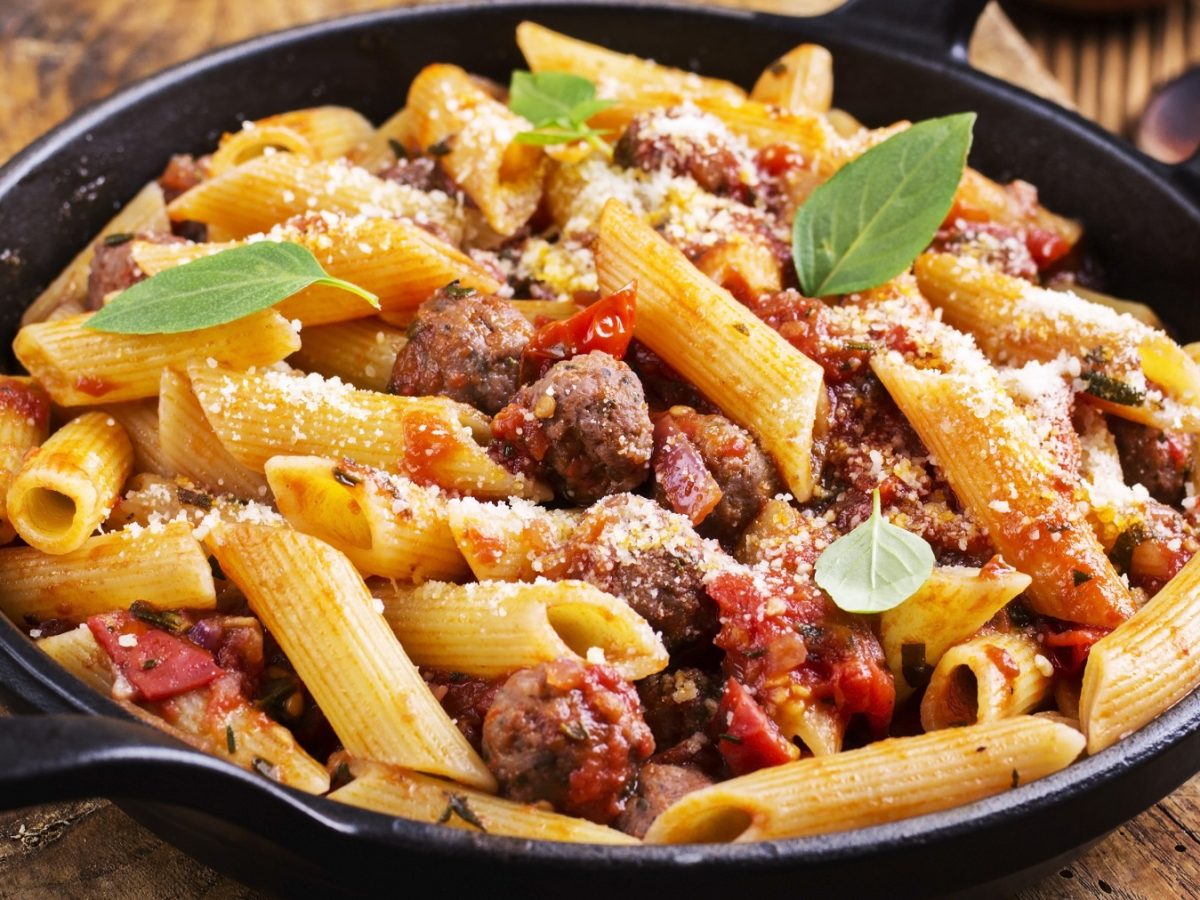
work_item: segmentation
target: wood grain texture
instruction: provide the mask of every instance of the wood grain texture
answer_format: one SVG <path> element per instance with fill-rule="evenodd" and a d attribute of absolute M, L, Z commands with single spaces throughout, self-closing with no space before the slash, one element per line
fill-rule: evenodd
<path fill-rule="evenodd" d="M 335 15 L 402 4 L 389 0 L 0 0 L 0 162 L 85 103 L 99 99 L 124 84 L 215 46 L 271 30 Z M 1170 10 L 1157 14 L 1094 23 L 1012 8 L 1033 47 L 1021 40 L 996 6 L 989 9 L 972 45 L 972 59 L 982 68 L 1063 102 L 1073 102 L 1115 130 L 1122 130 L 1156 83 L 1200 55 L 1200 0 L 1173 0 Z M 105 801 L 86 801 L 0 814 L 0 898 L 179 898 L 183 900 L 248 900 L 262 896 L 217 874 L 161 841 Z M 1151 898 L 1200 895 L 1200 777 L 1118 830 L 1066 868 L 1019 894 L 1021 900 L 1104 897 Z M 840 0 L 723 0 L 729 4 L 798 14 L 813 13 L 835 6 Z"/>

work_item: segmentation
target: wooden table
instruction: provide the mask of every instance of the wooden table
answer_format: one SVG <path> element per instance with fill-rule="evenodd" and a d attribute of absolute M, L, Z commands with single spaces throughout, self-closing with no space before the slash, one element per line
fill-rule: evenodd
<path fill-rule="evenodd" d="M 269 30 L 341 13 L 397 5 L 383 0 L 0 0 L 0 162 L 78 107 L 134 79 L 209 48 Z M 1073 103 L 1114 130 L 1125 131 L 1153 83 L 1200 57 L 1200 0 L 1174 0 L 1165 13 L 1093 25 L 1017 9 L 1018 19 L 1037 52 L 1019 38 L 997 8 L 990 9 L 972 47 L 972 58 L 980 66 L 1062 102 Z M 0 814 L 0 898 L 95 897 L 251 898 L 259 895 L 197 863 L 161 841 L 105 801 L 84 801 Z M 1171 897 L 1200 896 L 1200 776 L 1117 831 L 1071 865 L 1022 893 L 1021 898 Z M 722 0 L 728 4 L 795 12 L 836 6 L 839 0 Z M 1062 83 L 1050 78 L 1046 66 L 1052 67 Z"/>

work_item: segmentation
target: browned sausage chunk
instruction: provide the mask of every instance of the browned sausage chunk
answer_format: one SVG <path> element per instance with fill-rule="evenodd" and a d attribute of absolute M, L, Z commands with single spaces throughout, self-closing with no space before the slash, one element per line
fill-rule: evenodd
<path fill-rule="evenodd" d="M 629 494 L 611 496 L 592 506 L 578 524 L 565 553 L 567 561 L 565 577 L 584 580 L 624 600 L 656 630 L 660 632 L 669 651 L 693 647 L 711 639 L 718 628 L 716 607 L 706 594 L 703 582 L 709 556 L 715 546 L 700 538 L 685 517 L 666 510 L 646 498 Z"/>
<path fill-rule="evenodd" d="M 1156 500 L 1169 505 L 1179 505 L 1185 494 L 1185 487 L 1190 471 L 1194 441 L 1193 436 L 1181 433 L 1162 431 L 1115 417 L 1109 417 L 1109 426 L 1115 438 L 1123 472 L 1129 484 L 1141 483 Z"/>
<path fill-rule="evenodd" d="M 502 299 L 453 286 L 437 292 L 421 306 L 408 330 L 408 342 L 398 355 L 391 376 L 389 392 L 411 396 L 441 395 L 472 405 L 489 414 L 494 414 L 504 406 L 516 391 L 520 356 L 533 333 L 533 327 L 519 312 Z"/>
<path fill-rule="evenodd" d="M 691 176 L 702 189 L 717 195 L 727 195 L 744 202 L 753 202 L 753 192 L 749 184 L 749 168 L 729 144 L 728 130 L 716 117 L 692 109 L 674 108 L 665 113 L 655 112 L 638 115 L 630 123 L 614 148 L 614 162 L 627 168 L 635 167 L 650 172 L 665 170 L 674 174 Z"/>
<path fill-rule="evenodd" d="M 665 672 L 652 675 L 639 681 L 636 686 L 643 705 L 645 719 L 654 736 L 657 748 L 670 748 L 699 732 L 704 732 L 717 711 L 722 692 L 722 682 L 697 668 L 684 667 L 672 672 Z"/>
<path fill-rule="evenodd" d="M 620 830 L 639 838 L 643 837 L 655 819 L 668 807 L 687 794 L 712 785 L 712 780 L 696 768 L 650 762 L 641 769 L 636 793 L 627 803 L 624 811 L 614 824 Z"/>
<path fill-rule="evenodd" d="M 96 242 L 89 274 L 88 289 L 85 305 L 88 310 L 99 310 L 104 304 L 104 298 L 110 293 L 123 290 L 145 279 L 146 275 L 134 262 L 131 251 L 135 240 L 164 244 L 183 243 L 184 239 L 172 235 L 140 233 L 136 235 L 111 235 Z"/>
<path fill-rule="evenodd" d="M 515 672 L 498 692 L 483 723 L 483 755 L 507 797 L 522 802 L 550 801 L 559 811 L 608 825 L 622 812 L 640 765 L 654 751 L 654 741 L 643 719 L 636 692 L 611 669 L 564 659 Z"/>
<path fill-rule="evenodd" d="M 599 350 L 554 364 L 540 380 L 523 387 L 493 423 L 493 432 L 507 452 L 533 459 L 536 470 L 550 478 L 563 496 L 583 506 L 607 495 L 634 489 L 647 478 L 653 443 L 653 428 L 641 383 L 626 364 Z"/>

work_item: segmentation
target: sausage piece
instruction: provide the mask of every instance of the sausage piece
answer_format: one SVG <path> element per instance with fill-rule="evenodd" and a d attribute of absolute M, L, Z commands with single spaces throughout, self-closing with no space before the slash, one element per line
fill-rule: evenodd
<path fill-rule="evenodd" d="M 1168 505 L 1177 505 L 1184 499 L 1186 482 L 1189 475 L 1194 439 L 1191 435 L 1163 431 L 1115 417 L 1109 417 L 1109 426 L 1115 438 L 1122 469 L 1127 482 L 1131 484 L 1141 483 L 1155 500 Z"/>
<path fill-rule="evenodd" d="M 624 811 L 614 824 L 620 830 L 639 838 L 644 836 L 655 819 L 668 807 L 687 794 L 712 785 L 712 780 L 699 770 L 692 767 L 650 762 L 641 769 L 636 792 L 628 802 Z"/>
<path fill-rule="evenodd" d="M 483 722 L 483 755 L 506 797 L 522 802 L 550 801 L 559 811 L 608 825 L 622 812 L 640 765 L 654 751 L 654 739 L 645 723 L 636 692 L 611 669 L 601 666 L 588 666 L 574 660 L 562 659 L 513 673 L 498 692 Z"/>
<path fill-rule="evenodd" d="M 389 385 L 390 393 L 412 396 L 441 395 L 474 406 L 487 414 L 494 414 L 504 406 L 517 390 L 520 356 L 533 333 L 533 326 L 510 304 L 499 298 L 453 285 L 438 291 L 421 306 L 408 329 L 408 341 L 397 356 Z"/>

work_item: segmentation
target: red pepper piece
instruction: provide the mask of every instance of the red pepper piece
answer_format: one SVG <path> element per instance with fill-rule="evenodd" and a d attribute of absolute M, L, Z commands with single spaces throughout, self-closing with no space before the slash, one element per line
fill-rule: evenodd
<path fill-rule="evenodd" d="M 539 379 L 554 363 L 597 350 L 605 352 L 618 359 L 622 359 L 633 336 L 636 306 L 636 283 L 632 282 L 612 294 L 601 299 L 565 320 L 548 323 L 538 328 L 522 354 L 520 368 L 520 382 L 526 384 Z"/>
<path fill-rule="evenodd" d="M 675 512 L 688 516 L 694 526 L 700 524 L 719 503 L 723 493 L 719 485 L 706 466 L 702 456 L 696 446 L 670 413 L 664 413 L 655 423 L 652 463 L 657 484 L 661 489 Z"/>
<path fill-rule="evenodd" d="M 1055 232 L 1050 231 L 1036 227 L 1032 227 L 1025 230 L 1025 243 L 1039 270 L 1046 269 L 1064 257 L 1072 249 L 1070 244 Z"/>
<path fill-rule="evenodd" d="M 778 727 L 738 681 L 730 678 L 726 683 L 716 718 L 719 733 L 718 748 L 734 775 L 748 774 L 759 769 L 782 764 L 798 758 L 797 748 L 785 739 Z"/>
<path fill-rule="evenodd" d="M 224 673 L 216 663 L 211 653 L 184 639 L 147 625 L 126 611 L 117 611 L 89 617 L 87 624 L 98 644 L 103 648 L 119 671 L 138 693 L 136 699 L 157 702 L 206 685 Z"/>

